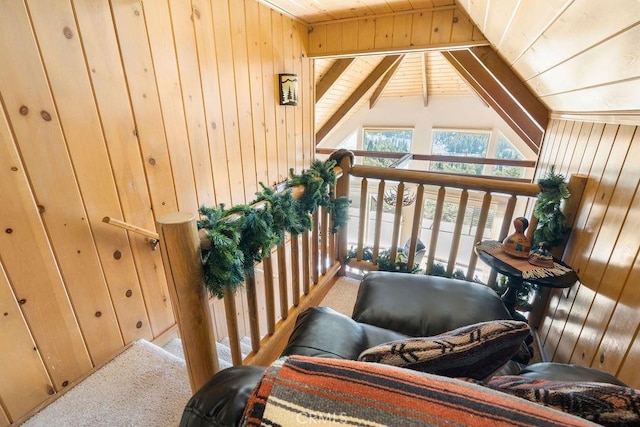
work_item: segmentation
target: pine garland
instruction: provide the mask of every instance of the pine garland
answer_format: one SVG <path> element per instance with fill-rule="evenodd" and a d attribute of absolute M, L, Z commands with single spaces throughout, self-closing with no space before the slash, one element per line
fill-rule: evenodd
<path fill-rule="evenodd" d="M 285 190 L 278 192 L 259 183 L 263 191 L 256 193 L 256 200 L 247 205 L 237 205 L 227 210 L 223 203 L 216 207 L 201 207 L 198 228 L 206 230 L 206 234 L 211 242 L 211 248 L 202 249 L 202 259 L 205 283 L 211 294 L 219 298 L 223 297 L 227 287 L 235 291 L 244 281 L 247 276 L 251 277 L 254 272 L 254 265 L 268 255 L 275 246 L 283 242 L 286 233 L 296 235 L 312 229 L 312 213 L 320 206 L 325 208 L 332 215 L 333 225 L 332 232 L 336 232 L 339 227 L 346 225 L 350 201 L 344 196 L 335 200 L 329 189 L 337 181 L 333 169 L 336 164 L 334 160 L 316 161 L 311 164 L 310 168 L 299 175 L 290 170 L 290 178 L 285 183 Z M 291 188 L 302 184 L 306 188 L 301 198 L 297 200 L 291 195 Z M 263 208 L 255 209 L 250 206 L 260 202 L 265 202 Z"/>
<path fill-rule="evenodd" d="M 543 191 L 538 195 L 534 211 L 534 215 L 538 220 L 538 224 L 533 237 L 533 246 L 537 247 L 540 242 L 545 242 L 551 247 L 560 245 L 566 235 L 571 230 L 565 225 L 566 217 L 561 209 L 561 201 L 570 197 L 570 193 L 564 176 L 556 173 L 554 165 L 550 167 L 546 177 L 538 181 Z"/>

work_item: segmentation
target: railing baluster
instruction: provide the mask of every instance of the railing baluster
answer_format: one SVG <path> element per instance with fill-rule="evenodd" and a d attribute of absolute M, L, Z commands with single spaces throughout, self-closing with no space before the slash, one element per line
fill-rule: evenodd
<path fill-rule="evenodd" d="M 313 284 L 317 284 L 319 282 L 320 272 L 320 258 L 319 250 L 320 228 L 320 213 L 318 208 L 312 215 L 313 219 L 313 225 L 311 241 L 312 252 L 311 256 L 312 268 L 312 276 Z"/>
<path fill-rule="evenodd" d="M 249 275 L 245 281 L 247 299 L 249 323 L 249 327 L 252 349 L 256 353 L 260 347 L 260 331 L 258 313 L 258 307 L 256 289 L 255 275 Z"/>
<path fill-rule="evenodd" d="M 364 238 L 366 229 L 367 229 L 366 225 L 368 198 L 367 189 L 368 191 L 368 182 L 366 178 L 362 178 L 361 185 L 360 203 L 359 224 L 358 232 L 357 253 L 357 259 L 358 261 L 362 260 L 363 254 Z"/>
<path fill-rule="evenodd" d="M 326 274 L 327 269 L 328 251 L 328 214 L 327 209 L 321 208 L 321 241 L 320 245 L 321 255 L 321 271 L 320 269 L 322 275 Z"/>
<path fill-rule="evenodd" d="M 274 283 L 273 276 L 274 278 L 272 259 L 271 254 L 262 260 L 265 284 L 265 299 L 267 323 L 267 331 L 269 335 L 273 335 L 275 331 L 275 298 Z"/>
<path fill-rule="evenodd" d="M 431 234 L 428 255 L 426 270 L 427 274 L 432 273 L 434 262 L 437 244 L 440 228 L 442 215 L 446 193 L 445 187 L 439 187 L 434 215 L 434 219 L 431 228 Z"/>
<path fill-rule="evenodd" d="M 310 234 L 308 231 L 305 231 L 302 236 L 302 254 L 303 276 L 303 283 L 302 281 L 303 294 L 308 296 L 310 288 L 310 266 L 311 260 L 309 244 Z"/>
<path fill-rule="evenodd" d="M 286 247 L 284 242 L 277 246 L 278 277 L 279 291 L 280 310 L 280 314 L 282 319 L 286 319 L 288 315 L 288 300 L 287 277 L 286 254 Z"/>
<path fill-rule="evenodd" d="M 299 303 L 300 297 L 300 274 L 299 259 L 300 255 L 299 250 L 299 235 L 291 235 L 291 255 L 292 281 L 292 298 L 293 306 L 297 307 Z"/>
<path fill-rule="evenodd" d="M 447 267 L 447 274 L 451 275 L 454 271 L 456 263 L 462 229 L 464 222 L 467 204 L 469 195 L 468 191 L 464 189 L 461 194 L 456 219 L 456 223 L 454 229 Z"/>
<path fill-rule="evenodd" d="M 418 187 L 417 192 L 414 211 L 410 244 L 410 248 L 407 263 L 410 270 L 413 266 L 415 261 L 416 250 L 418 237 L 419 236 L 422 222 L 423 201 L 424 195 L 424 187 L 421 183 Z"/>
<path fill-rule="evenodd" d="M 483 240 L 484 233 L 485 229 L 492 198 L 491 193 L 487 192 L 484 195 L 479 218 L 475 236 L 473 244 L 475 244 Z M 470 281 L 473 280 L 474 275 L 477 262 L 477 257 L 476 253 L 472 249 L 470 257 L 469 264 L 467 271 L 466 279 Z"/>
<path fill-rule="evenodd" d="M 229 342 L 232 358 L 232 362 L 234 366 L 241 365 L 242 363 L 242 356 L 239 341 L 238 322 L 237 309 L 234 291 L 229 287 L 225 287 L 224 294 L 224 300 L 225 312 L 227 323 Z"/>
<path fill-rule="evenodd" d="M 402 216 L 402 211 L 404 195 L 404 190 L 405 184 L 402 182 L 400 182 L 397 187 L 396 205 L 395 206 L 393 227 L 391 244 L 390 251 L 390 260 L 393 264 L 396 260 L 400 227 Z"/>
<path fill-rule="evenodd" d="M 384 198 L 385 180 L 380 180 L 378 187 L 377 203 L 376 208 L 376 218 L 374 236 L 374 242 L 372 258 L 372 262 L 377 263 L 379 253 L 380 245 L 381 227 Z"/>

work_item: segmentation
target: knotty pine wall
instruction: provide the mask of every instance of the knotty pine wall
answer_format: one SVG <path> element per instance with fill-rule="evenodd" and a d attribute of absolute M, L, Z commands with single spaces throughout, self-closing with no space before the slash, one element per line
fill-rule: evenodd
<path fill-rule="evenodd" d="M 0 2 L 0 348 L 0 426 L 8 425 L 109 359 L 132 340 L 158 338 L 175 324 L 159 251 L 152 250 L 146 238 L 101 222 L 108 215 L 154 231 L 156 216 L 178 210 L 196 212 L 199 205 L 236 204 L 252 200 L 260 182 L 270 185 L 285 178 L 290 168 L 301 171 L 313 156 L 313 89 L 312 64 L 307 55 L 307 28 L 253 0 L 14 0 Z M 278 106 L 277 73 L 298 73 L 301 103 L 296 107 Z"/>
<path fill-rule="evenodd" d="M 640 326 L 640 259 L 638 255 L 640 244 L 640 193 L 638 186 L 640 179 L 640 126 L 628 124 L 621 125 L 556 119 L 551 121 L 540 160 L 540 171 L 546 171 L 552 164 L 564 175 L 585 174 L 588 179 L 573 231 L 563 258 L 579 273 L 580 282 L 567 290 L 552 292 L 546 315 L 542 320 L 539 330 L 547 357 L 554 361 L 572 363 L 601 369 L 618 376 L 621 380 L 636 388 L 640 388 L 640 338 L 638 334 Z"/>

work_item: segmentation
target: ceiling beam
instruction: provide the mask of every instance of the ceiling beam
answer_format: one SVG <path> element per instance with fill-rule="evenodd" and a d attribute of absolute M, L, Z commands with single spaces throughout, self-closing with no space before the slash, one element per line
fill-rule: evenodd
<path fill-rule="evenodd" d="M 316 144 L 319 144 L 331 131 L 338 123 L 356 104 L 371 88 L 393 65 L 399 59 L 401 55 L 391 55 L 385 57 L 367 77 L 327 121 L 316 134 Z"/>
<path fill-rule="evenodd" d="M 369 101 L 369 107 L 370 109 L 374 108 L 379 98 L 389 82 L 396 72 L 405 56 L 406 55 L 401 55 L 398 59 L 392 66 L 385 74 L 383 78 L 376 88 Z"/>
<path fill-rule="evenodd" d="M 346 70 L 355 58 L 351 57 L 349 58 L 340 58 L 335 61 L 330 68 L 320 80 L 316 85 L 316 103 L 321 99 Z"/>
<path fill-rule="evenodd" d="M 547 126 L 549 118 L 549 112 L 545 105 L 536 98 L 528 87 L 512 70 L 490 46 L 479 46 L 468 49 L 501 84 L 505 89 L 521 106 L 531 117 L 541 130 L 545 130 Z"/>
<path fill-rule="evenodd" d="M 459 51 L 442 51 L 443 55 L 460 74 L 473 88 L 479 96 L 493 108 L 536 154 L 540 151 L 544 130 L 532 117 L 532 115 L 491 71 L 487 69 L 481 61 L 469 50 L 461 50 Z M 530 91 L 529 96 L 533 97 Z"/>
<path fill-rule="evenodd" d="M 422 52 L 423 60 L 421 61 L 422 83 L 422 93 L 423 97 L 424 107 L 428 107 L 428 52 Z"/>

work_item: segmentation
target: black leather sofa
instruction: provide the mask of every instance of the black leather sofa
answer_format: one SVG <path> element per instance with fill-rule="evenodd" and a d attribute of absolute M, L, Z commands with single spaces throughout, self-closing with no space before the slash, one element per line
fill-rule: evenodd
<path fill-rule="evenodd" d="M 379 344 L 412 336 L 432 336 L 464 326 L 485 321 L 512 318 L 500 298 L 492 289 L 481 284 L 439 277 L 396 273 L 374 272 L 365 276 L 361 283 L 351 319 L 327 307 L 313 307 L 300 314 L 282 356 L 298 355 L 340 359 L 356 360 L 362 351 Z M 180 426 L 235 426 L 240 419 L 249 395 L 262 376 L 265 367 L 241 366 L 227 369 L 218 373 L 190 399 L 184 411 Z M 567 381 L 593 381 L 625 385 L 610 374 L 588 368 L 555 363 L 538 363 L 526 366 L 530 351 L 526 346 L 515 358 L 497 371 L 495 375 L 520 375 L 532 378 Z"/>

